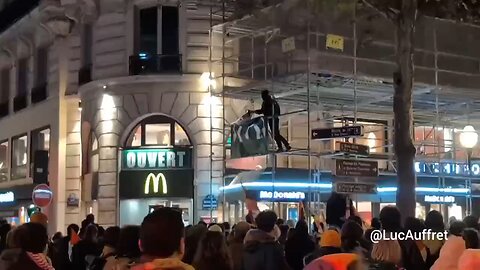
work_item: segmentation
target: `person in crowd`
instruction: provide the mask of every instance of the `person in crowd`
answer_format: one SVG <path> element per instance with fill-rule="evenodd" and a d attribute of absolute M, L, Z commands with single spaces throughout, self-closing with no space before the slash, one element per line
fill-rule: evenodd
<path fill-rule="evenodd" d="M 377 217 L 373 218 L 372 219 L 370 224 L 370 228 L 369 228 L 365 231 L 364 236 L 363 238 L 368 245 L 369 246 L 368 250 L 371 250 L 373 243 L 371 240 L 371 235 L 374 230 L 380 230 L 381 228 L 381 224 L 379 218 L 375 218 Z"/>
<path fill-rule="evenodd" d="M 185 253 L 182 260 L 184 262 L 187 264 L 192 264 L 195 255 L 200 241 L 205 233 L 207 232 L 207 226 L 206 226 L 202 224 L 198 224 L 187 230 L 185 240 Z"/>
<path fill-rule="evenodd" d="M 207 227 L 207 223 L 202 220 L 201 219 L 198 223 L 198 225 L 202 225 L 206 227 Z"/>
<path fill-rule="evenodd" d="M 208 227 L 208 231 L 213 231 L 223 233 L 223 230 L 221 226 L 217 224 L 214 224 Z"/>
<path fill-rule="evenodd" d="M 361 219 L 362 218 L 356 215 L 351 215 L 346 219 L 349 220 L 353 221 L 355 222 L 363 228 L 363 220 Z"/>
<path fill-rule="evenodd" d="M 341 229 L 346 220 L 347 202 L 348 200 L 348 208 L 351 216 L 356 214 L 354 209 L 352 200 L 346 198 L 345 195 L 334 192 L 332 192 L 331 195 L 327 201 L 326 216 L 327 227 L 335 227 Z"/>
<path fill-rule="evenodd" d="M 368 252 L 361 247 L 360 242 L 363 236 L 363 230 L 361 226 L 357 222 L 349 220 L 343 226 L 341 232 L 342 251 L 346 253 L 355 253 L 364 254 Z"/>
<path fill-rule="evenodd" d="M 85 270 L 87 266 L 93 262 L 94 258 L 100 255 L 102 251 L 101 245 L 99 246 L 97 237 L 98 233 L 97 225 L 91 224 L 86 227 L 84 239 L 80 240 L 73 248 L 72 253 L 72 268 L 76 270 Z"/>
<path fill-rule="evenodd" d="M 439 257 L 430 269 L 431 270 L 456 270 L 458 265 L 459 258 L 466 249 L 465 241 L 463 240 L 462 235 L 465 228 L 465 223 L 459 221 L 455 221 L 450 224 L 448 239 L 442 247 L 441 246 Z"/>
<path fill-rule="evenodd" d="M 401 216 L 400 212 L 397 207 L 388 205 L 390 206 L 385 206 L 380 212 L 379 218 L 383 230 L 387 232 L 398 232 L 402 231 L 401 222 Z"/>
<path fill-rule="evenodd" d="M 114 226 L 107 228 L 104 235 L 104 246 L 101 254 L 98 260 L 104 263 L 103 269 L 107 270 L 108 269 L 113 269 L 111 268 L 115 265 L 116 247 L 117 247 L 120 235 L 120 228 L 117 226 Z M 100 266 L 100 262 L 98 265 Z"/>
<path fill-rule="evenodd" d="M 284 247 L 286 243 L 287 239 L 288 232 L 290 228 L 289 227 L 288 225 L 284 224 L 282 225 L 279 226 L 279 227 L 281 234 L 278 240 L 280 244 Z"/>
<path fill-rule="evenodd" d="M 126 226 L 121 229 L 119 239 L 116 248 L 116 255 L 113 267 L 108 264 L 105 265 L 104 270 L 126 270 L 130 269 L 130 266 L 138 263 L 140 259 L 141 253 L 138 243 L 140 236 L 140 226 L 130 226 Z"/>
<path fill-rule="evenodd" d="M 222 232 L 212 231 L 208 231 L 201 240 L 194 259 L 193 266 L 196 270 L 208 270 L 212 269 L 219 270 L 232 270 L 233 268 L 232 262 L 225 242 L 225 238 Z"/>
<path fill-rule="evenodd" d="M 410 269 L 427 270 L 430 268 L 427 262 L 429 262 L 430 258 L 430 250 L 425 245 L 421 239 L 409 239 L 401 242 L 401 245 L 403 253 L 403 259 L 402 264 L 406 269 Z M 405 218 L 405 230 L 406 232 L 410 231 L 414 234 L 419 235 L 424 231 L 425 227 L 423 222 L 417 218 L 411 217 Z"/>
<path fill-rule="evenodd" d="M 38 223 L 30 223 L 32 222 L 21 225 L 17 230 L 14 236 L 17 240 L 21 250 L 17 258 L 12 258 L 9 265 L 1 269 L 10 270 L 18 270 L 22 269 L 29 270 L 54 270 L 50 260 L 44 252 L 48 243 L 48 236 L 46 227 Z"/>
<path fill-rule="evenodd" d="M 294 233 L 291 238 L 287 239 L 285 246 L 285 255 L 288 265 L 294 270 L 302 270 L 304 266 L 303 259 L 306 255 L 312 252 L 315 248 L 315 244 L 312 240 L 308 233 L 308 226 L 304 220 L 299 220 L 296 225 Z"/>
<path fill-rule="evenodd" d="M 480 248 L 479 237 L 478 231 L 474 229 L 470 228 L 466 228 L 463 232 L 462 237 L 465 242 L 466 249 L 478 249 Z"/>
<path fill-rule="evenodd" d="M 227 240 L 228 238 L 228 237 L 231 231 L 231 227 L 229 222 L 225 222 L 222 224 L 224 231 L 224 233 Z"/>
<path fill-rule="evenodd" d="M 283 270 L 290 269 L 285 259 L 281 245 L 276 241 L 273 235 L 272 236 L 277 216 L 274 211 L 262 211 L 257 216 L 255 220 L 258 229 L 252 229 L 247 232 L 244 241 L 244 247 L 242 263 L 242 270 Z"/>
<path fill-rule="evenodd" d="M 326 255 L 340 253 L 342 252 L 341 247 L 341 237 L 339 233 L 335 230 L 326 230 L 322 235 L 319 244 L 319 248 L 304 258 L 304 264 L 307 265 L 314 260 L 321 257 Z"/>
<path fill-rule="evenodd" d="M 442 214 L 439 211 L 433 210 L 427 214 L 425 221 L 425 225 L 426 229 L 430 229 L 433 232 L 440 233 L 445 231 L 445 227 Z M 431 258 L 427 264 L 430 268 L 439 257 L 440 249 L 443 245 L 445 241 L 444 239 L 433 238 L 431 239 L 424 239 L 424 243 L 428 248 L 430 250 Z"/>
<path fill-rule="evenodd" d="M 10 231 L 12 229 L 10 224 L 6 223 L 1 225 L 0 226 L 0 253 L 4 250 L 5 250 L 7 245 L 6 238 L 7 235 Z"/>
<path fill-rule="evenodd" d="M 280 130 L 279 121 L 279 117 L 281 113 L 279 104 L 277 102 L 270 94 L 268 90 L 262 90 L 261 95 L 263 101 L 261 109 L 251 111 L 250 109 L 248 112 L 249 113 L 263 114 L 267 118 L 270 130 L 275 141 L 279 152 L 283 152 L 284 150 L 289 151 L 291 147 L 288 141 L 281 135 Z"/>
<path fill-rule="evenodd" d="M 371 255 L 371 259 L 369 267 L 369 270 L 394 270 L 399 269 L 399 267 L 402 263 L 402 250 L 400 245 L 397 241 L 381 240 L 377 243 L 373 244 Z"/>
<path fill-rule="evenodd" d="M 0 256 L 0 269 L 9 269 L 10 265 L 16 262 L 20 256 L 22 252 L 20 240 L 23 238 L 22 234 L 26 233 L 25 227 L 12 228 L 7 234 L 6 241 L 7 244 L 5 248 L 2 252 Z"/>
<path fill-rule="evenodd" d="M 101 226 L 97 225 L 96 224 L 98 231 L 97 236 L 97 240 L 99 245 L 103 250 L 104 243 L 105 245 L 104 241 L 105 233 L 105 228 Z"/>
<path fill-rule="evenodd" d="M 241 270 L 242 268 L 242 256 L 244 245 L 244 239 L 248 231 L 250 230 L 251 226 L 247 222 L 243 221 L 241 221 L 235 225 L 235 229 L 233 233 L 234 235 L 233 239 L 229 244 L 228 248 L 230 256 L 232 260 L 233 268 L 235 270 Z"/>
<path fill-rule="evenodd" d="M 465 223 L 466 227 L 467 228 L 471 228 L 476 230 L 479 231 L 480 229 L 478 222 L 478 217 L 471 215 L 464 217 L 463 222 Z"/>
<path fill-rule="evenodd" d="M 181 261 L 184 253 L 184 225 L 181 213 L 177 210 L 167 207 L 157 209 L 146 216 L 141 224 L 140 233 L 140 239 L 139 243 L 142 253 L 140 263 L 130 268 L 133 270 L 195 270 L 192 266 Z"/>
<path fill-rule="evenodd" d="M 291 219 L 289 219 L 286 221 L 286 225 L 290 228 L 294 228 L 295 226 L 295 221 Z"/>
<path fill-rule="evenodd" d="M 55 248 L 53 258 L 52 256 L 52 261 L 54 268 L 58 270 L 69 269 L 71 268 L 71 258 L 73 246 L 71 242 L 72 234 L 77 234 L 79 231 L 79 226 L 75 224 L 70 224 L 67 228 L 67 235 L 63 237 L 55 244 Z"/>
<path fill-rule="evenodd" d="M 284 219 L 280 218 L 278 218 L 276 222 L 276 225 L 280 227 L 280 226 L 285 224 L 285 223 Z"/>
<path fill-rule="evenodd" d="M 48 257 L 52 260 L 53 267 L 56 263 L 55 262 L 59 260 L 57 257 L 56 257 L 59 252 L 59 248 L 61 247 L 61 243 L 63 238 L 63 236 L 61 232 L 58 232 L 54 234 L 48 244 L 48 254 L 47 252 Z"/>

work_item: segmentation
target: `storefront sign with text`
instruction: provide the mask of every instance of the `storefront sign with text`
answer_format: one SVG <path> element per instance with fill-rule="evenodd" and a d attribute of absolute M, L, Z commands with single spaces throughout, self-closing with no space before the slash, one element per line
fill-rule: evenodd
<path fill-rule="evenodd" d="M 415 162 L 415 171 L 420 174 L 441 175 L 464 176 L 480 176 L 480 164 L 476 163 L 471 163 L 471 169 L 469 170 L 467 163 L 433 163 L 419 162 Z"/>
<path fill-rule="evenodd" d="M 259 197 L 262 201 L 262 199 L 273 200 L 301 200 L 305 199 L 305 193 L 303 192 L 285 192 L 273 191 L 275 192 L 267 191 L 260 191 L 260 193 Z"/>
<path fill-rule="evenodd" d="M 455 197 L 451 196 L 445 196 L 429 195 L 425 195 L 424 200 L 426 201 L 424 202 L 435 203 L 454 203 L 455 201 Z"/>
<path fill-rule="evenodd" d="M 122 151 L 122 170 L 144 170 L 167 169 L 172 168 L 188 169 L 192 167 L 192 151 L 188 148 L 183 148 L 181 149 L 128 149 Z"/>
<path fill-rule="evenodd" d="M 15 198 L 14 193 L 12 192 L 8 192 L 4 193 L 0 193 L 0 203 L 3 203 L 14 202 Z"/>

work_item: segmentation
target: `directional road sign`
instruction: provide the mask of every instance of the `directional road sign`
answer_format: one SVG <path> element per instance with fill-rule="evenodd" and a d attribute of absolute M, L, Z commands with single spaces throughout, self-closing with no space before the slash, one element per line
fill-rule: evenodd
<path fill-rule="evenodd" d="M 363 136 L 364 132 L 364 130 L 363 126 L 357 125 L 353 126 L 347 126 L 336 128 L 316 129 L 312 129 L 311 136 L 312 139 L 320 139 L 318 140 L 325 139 L 339 138 L 350 137 L 356 137 Z"/>
<path fill-rule="evenodd" d="M 341 152 L 349 154 L 359 155 L 368 156 L 369 154 L 369 146 L 365 145 L 355 144 L 344 142 L 336 142 L 337 146 L 337 149 Z"/>
<path fill-rule="evenodd" d="M 335 176 L 344 176 L 365 177 L 374 177 L 378 176 L 378 161 L 355 160 L 337 159 L 335 167 Z"/>
<path fill-rule="evenodd" d="M 372 194 L 376 194 L 377 192 L 377 188 L 375 184 L 363 183 L 358 183 L 342 182 L 339 182 L 335 183 L 335 188 L 336 192 L 341 193 L 353 193 Z"/>

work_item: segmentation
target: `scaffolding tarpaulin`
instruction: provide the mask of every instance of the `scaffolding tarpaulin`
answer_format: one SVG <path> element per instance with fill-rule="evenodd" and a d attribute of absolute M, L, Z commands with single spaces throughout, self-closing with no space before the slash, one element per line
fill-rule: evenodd
<path fill-rule="evenodd" d="M 231 158 L 240 158 L 259 155 L 264 155 L 268 153 L 268 139 L 264 117 L 257 117 L 249 120 L 240 121 L 236 123 L 231 126 L 232 141 L 231 148 Z"/>

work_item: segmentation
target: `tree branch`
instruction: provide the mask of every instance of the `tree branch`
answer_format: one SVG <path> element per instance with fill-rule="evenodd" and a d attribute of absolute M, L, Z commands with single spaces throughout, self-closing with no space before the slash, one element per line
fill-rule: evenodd
<path fill-rule="evenodd" d="M 398 20 L 398 16 L 399 12 L 391 7 L 378 5 L 378 6 L 371 3 L 367 0 L 362 0 L 363 3 L 367 6 L 375 10 L 385 18 L 388 20 L 394 21 Z"/>

